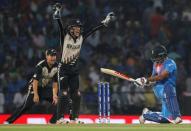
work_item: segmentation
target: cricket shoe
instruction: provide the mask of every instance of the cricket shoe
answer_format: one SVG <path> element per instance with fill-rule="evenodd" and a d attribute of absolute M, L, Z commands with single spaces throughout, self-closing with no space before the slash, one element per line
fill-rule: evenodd
<path fill-rule="evenodd" d="M 86 124 L 84 122 L 79 120 L 80 119 L 76 119 L 74 120 L 70 120 L 70 124 Z"/>
<path fill-rule="evenodd" d="M 12 124 L 8 122 L 9 121 L 4 121 L 3 125 L 4 124 Z"/>
<path fill-rule="evenodd" d="M 61 119 L 57 120 L 56 124 L 69 124 L 69 121 L 63 118 L 59 118 Z"/>
<path fill-rule="evenodd" d="M 176 118 L 173 122 L 173 124 L 178 124 L 182 122 L 182 119 L 180 117 L 176 117 Z"/>
<path fill-rule="evenodd" d="M 139 120 L 140 124 L 144 124 L 145 122 L 145 118 L 142 116 L 145 114 L 150 110 L 148 108 L 144 108 L 142 112 L 142 114 L 139 118 Z"/>

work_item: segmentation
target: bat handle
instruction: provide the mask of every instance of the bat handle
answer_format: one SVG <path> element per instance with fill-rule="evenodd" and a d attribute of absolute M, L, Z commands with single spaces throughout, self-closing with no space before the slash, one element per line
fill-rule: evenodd
<path fill-rule="evenodd" d="M 135 79 L 130 78 L 129 80 L 128 78 L 128 81 L 133 82 L 135 82 Z"/>

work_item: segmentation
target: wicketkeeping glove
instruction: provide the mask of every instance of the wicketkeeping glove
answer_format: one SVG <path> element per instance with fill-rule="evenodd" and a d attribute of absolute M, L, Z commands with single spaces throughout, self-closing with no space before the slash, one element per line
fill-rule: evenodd
<path fill-rule="evenodd" d="M 57 4 L 53 5 L 53 11 L 54 11 L 53 15 L 53 19 L 60 19 L 61 17 L 61 13 L 62 5 L 59 3 L 55 3 Z"/>
<path fill-rule="evenodd" d="M 116 18 L 114 13 L 112 12 L 108 13 L 108 15 L 106 17 L 101 23 L 105 24 L 103 25 L 107 27 L 108 26 L 110 22 L 114 21 L 115 19 Z"/>

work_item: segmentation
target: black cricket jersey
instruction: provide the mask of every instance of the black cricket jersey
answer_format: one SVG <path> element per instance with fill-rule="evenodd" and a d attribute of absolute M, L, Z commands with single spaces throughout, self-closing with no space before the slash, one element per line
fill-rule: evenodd
<path fill-rule="evenodd" d="M 55 82 L 57 82 L 57 68 L 58 64 L 56 63 L 50 68 L 48 65 L 46 60 L 43 60 L 39 62 L 36 66 L 35 71 L 33 76 L 33 80 L 34 79 L 39 81 L 39 87 L 45 88 L 48 87 L 52 87 L 52 83 Z"/>
<path fill-rule="evenodd" d="M 62 64 L 66 66 L 66 67 L 73 68 L 75 71 L 78 65 L 80 52 L 82 45 L 82 44 L 85 39 L 96 31 L 104 27 L 105 27 L 104 24 L 101 23 L 97 26 L 91 29 L 85 33 L 83 33 L 76 39 L 71 36 L 67 27 L 64 28 L 62 24 L 61 19 L 57 19 L 58 25 L 59 25 L 60 33 L 60 43 L 62 50 L 62 55 L 61 60 Z"/>

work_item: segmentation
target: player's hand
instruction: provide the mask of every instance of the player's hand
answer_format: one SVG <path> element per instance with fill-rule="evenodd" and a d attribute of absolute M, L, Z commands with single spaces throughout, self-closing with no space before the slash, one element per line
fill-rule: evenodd
<path fill-rule="evenodd" d="M 157 83 L 155 82 L 147 82 L 145 85 L 145 87 L 151 87 L 155 85 Z"/>
<path fill-rule="evenodd" d="M 57 10 L 61 10 L 62 6 L 60 3 L 55 3 L 53 6 L 53 10 L 56 11 Z"/>
<path fill-rule="evenodd" d="M 53 100 L 52 104 L 56 105 L 58 102 L 58 96 L 56 95 L 57 96 L 53 96 Z"/>
<path fill-rule="evenodd" d="M 110 22 L 114 21 L 116 18 L 114 13 L 112 12 L 108 13 L 108 15 L 106 17 L 101 23 L 105 24 L 103 25 L 107 27 L 108 26 Z"/>
<path fill-rule="evenodd" d="M 33 98 L 34 103 L 39 103 L 39 95 L 37 94 L 35 94 Z"/>
<path fill-rule="evenodd" d="M 62 5 L 59 3 L 57 3 L 53 5 L 53 11 L 54 11 L 53 15 L 53 19 L 60 19 L 61 17 L 61 13 Z"/>
<path fill-rule="evenodd" d="M 144 87 L 147 83 L 147 79 L 144 77 L 140 77 L 142 78 L 138 78 L 134 81 L 134 85 L 141 88 L 145 88 Z"/>

